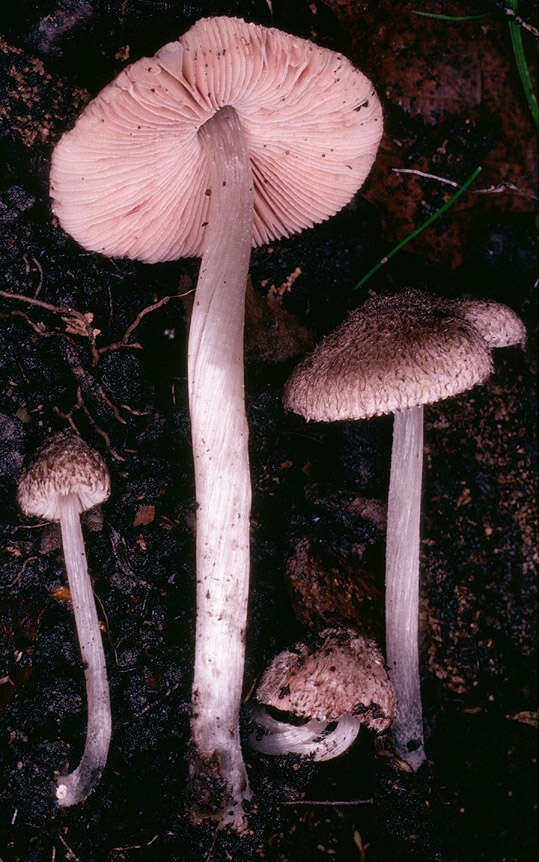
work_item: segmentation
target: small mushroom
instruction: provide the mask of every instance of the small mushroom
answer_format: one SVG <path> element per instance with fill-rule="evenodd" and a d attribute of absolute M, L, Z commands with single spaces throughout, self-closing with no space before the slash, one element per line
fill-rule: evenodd
<path fill-rule="evenodd" d="M 32 466 L 23 474 L 18 487 L 18 503 L 25 514 L 60 523 L 64 557 L 85 677 L 87 700 L 87 727 L 85 747 L 80 763 L 72 772 L 57 779 L 56 797 L 60 807 L 71 806 L 84 800 L 93 790 L 99 781 L 107 759 L 111 732 L 111 716 L 108 681 L 103 647 L 91 582 L 89 575 L 79 515 L 106 500 L 110 493 L 110 477 L 106 464 L 98 453 L 86 445 L 80 437 L 69 431 L 54 434 L 39 450 Z"/>
<path fill-rule="evenodd" d="M 261 704 L 306 720 L 299 725 L 273 718 L 264 707 L 257 704 L 250 713 L 258 727 L 249 738 L 251 746 L 262 753 L 277 755 L 293 753 L 311 757 L 317 761 L 325 761 L 340 755 L 353 743 L 362 724 L 380 733 L 389 727 L 395 715 L 396 698 L 392 685 L 389 681 L 381 652 L 373 641 L 349 628 L 328 628 L 320 633 L 318 645 L 313 648 L 297 642 L 292 649 L 279 653 L 264 673 L 256 692 L 256 698 Z"/>
<path fill-rule="evenodd" d="M 382 133 L 382 109 L 370 81 L 343 56 L 298 37 L 231 17 L 200 19 L 185 35 L 161 48 L 155 56 L 132 63 L 86 107 L 73 129 L 64 135 L 53 152 L 50 183 L 53 209 L 64 229 L 84 247 L 104 254 L 155 262 L 200 255 L 201 262 L 189 333 L 188 382 L 197 503 L 196 524 L 197 612 L 193 691 L 191 779 L 220 795 L 192 812 L 195 819 L 211 816 L 235 827 L 243 827 L 242 801 L 250 796 L 240 745 L 239 720 L 243 674 L 249 574 L 251 493 L 248 454 L 248 430 L 244 405 L 243 336 L 244 302 L 251 247 L 308 228 L 336 213 L 351 199 L 370 171 Z"/>
<path fill-rule="evenodd" d="M 393 412 L 394 418 L 387 523 L 386 562 L 386 655 L 390 676 L 397 694 L 397 713 L 392 729 L 397 754 L 415 771 L 425 759 L 419 672 L 418 629 L 420 513 L 423 452 L 423 405 L 455 395 L 483 382 L 492 371 L 491 346 L 525 341 L 523 325 L 510 309 L 497 303 L 443 300 L 415 291 L 406 291 L 399 295 L 373 298 L 354 311 L 336 331 L 326 337 L 296 368 L 285 386 L 284 405 L 309 420 L 326 421 L 361 419 Z"/>

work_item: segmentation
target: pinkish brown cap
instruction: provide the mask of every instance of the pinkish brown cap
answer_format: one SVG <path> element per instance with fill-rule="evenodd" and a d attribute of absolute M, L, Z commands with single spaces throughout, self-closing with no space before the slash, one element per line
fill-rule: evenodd
<path fill-rule="evenodd" d="M 344 323 L 324 339 L 295 369 L 286 384 L 283 398 L 285 406 L 309 420 L 326 421 L 361 419 L 435 402 L 462 392 L 484 381 L 492 371 L 491 352 L 486 342 L 474 326 L 452 308 L 437 299 L 416 291 L 407 291 L 397 295 L 372 298 L 351 313 Z"/>
<path fill-rule="evenodd" d="M 199 20 L 185 35 L 161 48 L 153 58 L 144 58 L 128 66 L 86 107 L 72 130 L 64 134 L 53 152 L 50 183 L 51 205 L 61 224 L 83 247 L 109 255 L 154 262 L 201 255 L 209 208 L 208 171 L 197 132 L 219 109 L 229 104 L 236 110 L 248 138 L 254 188 L 253 246 L 314 226 L 339 211 L 362 185 L 372 165 L 382 133 L 382 108 L 369 80 L 342 55 L 272 28 L 267 28 L 235 18 L 219 17 Z"/>
<path fill-rule="evenodd" d="M 349 628 L 335 629 L 328 628 L 320 633 L 320 646 L 311 651 L 304 643 L 298 643 L 291 649 L 278 654 L 264 673 L 257 689 L 256 696 L 259 701 L 282 711 L 327 722 L 335 721 L 346 715 L 354 715 L 363 724 L 379 732 L 384 731 L 392 722 L 395 714 L 396 702 L 393 687 L 389 680 L 381 652 L 373 641 Z"/>
<path fill-rule="evenodd" d="M 110 496 L 110 477 L 108 469 L 100 454 L 91 448 L 77 435 L 68 430 L 54 434 L 38 451 L 33 465 L 23 474 L 18 487 L 18 503 L 25 514 L 56 521 L 60 520 L 59 498 L 71 495 L 78 497 L 80 507 L 79 512 L 85 511 L 105 501 Z"/>

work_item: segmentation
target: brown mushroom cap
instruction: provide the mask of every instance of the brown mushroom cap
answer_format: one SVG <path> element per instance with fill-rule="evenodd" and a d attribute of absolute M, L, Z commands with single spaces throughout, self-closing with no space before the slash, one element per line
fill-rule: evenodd
<path fill-rule="evenodd" d="M 69 431 L 55 433 L 39 450 L 33 465 L 23 474 L 18 487 L 18 502 L 25 514 L 31 515 L 53 521 L 60 521 L 60 512 L 59 501 L 62 496 L 72 495 L 78 497 L 80 506 L 79 512 L 85 511 L 106 500 L 110 493 L 110 478 L 107 466 L 100 455 L 92 449 L 77 435 Z"/>
<path fill-rule="evenodd" d="M 349 714 L 357 716 L 360 722 L 379 732 L 385 730 L 393 721 L 396 705 L 394 690 L 388 678 L 382 654 L 374 642 L 352 630 L 353 629 L 327 629 L 320 633 L 321 646 L 312 651 L 303 643 L 297 643 L 292 650 L 286 650 L 277 655 L 264 673 L 257 689 L 256 698 L 266 705 L 304 717 L 331 722 Z"/>
<path fill-rule="evenodd" d="M 254 191 L 253 245 L 261 244 L 311 226 L 338 212 L 352 197 L 370 171 L 382 132 L 382 111 L 370 81 L 343 56 L 298 37 L 233 18 L 219 17 L 199 20 L 185 35 L 161 48 L 153 58 L 143 58 L 124 69 L 84 110 L 73 129 L 63 136 L 53 152 L 50 185 L 53 210 L 63 226 L 83 247 L 109 255 L 154 262 L 201 255 L 209 208 L 208 170 L 197 134 L 199 128 L 221 108 L 230 104 L 237 112 L 249 142 Z"/>
<path fill-rule="evenodd" d="M 492 360 L 488 345 L 472 324 L 451 308 L 438 300 L 416 291 L 406 291 L 401 294 L 371 299 L 352 312 L 344 323 L 324 339 L 295 369 L 286 384 L 283 398 L 285 406 L 309 420 L 326 421 L 361 419 L 435 402 L 464 391 L 485 380 L 492 371 Z"/>

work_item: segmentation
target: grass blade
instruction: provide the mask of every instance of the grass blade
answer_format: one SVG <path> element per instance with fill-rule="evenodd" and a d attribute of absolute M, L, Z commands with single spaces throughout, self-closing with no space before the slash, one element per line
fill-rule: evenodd
<path fill-rule="evenodd" d="M 535 125 L 539 128 L 539 105 L 535 94 L 524 51 L 521 29 L 519 23 L 509 22 L 509 30 L 516 62 L 522 84 Z M 518 0 L 508 0 L 508 4 L 511 9 L 516 12 L 518 11 Z"/>
<path fill-rule="evenodd" d="M 479 14 L 464 16 L 456 16 L 434 13 L 425 12 L 417 10 L 412 10 L 412 13 L 419 16 L 438 20 L 456 22 L 472 21 L 482 19 L 491 13 L 488 12 Z"/>
<path fill-rule="evenodd" d="M 453 204 L 460 196 L 473 182 L 482 170 L 481 166 L 478 166 L 470 176 L 451 198 L 420 226 L 402 240 L 383 258 L 363 276 L 359 282 L 355 285 L 354 290 L 358 289 L 364 285 L 379 269 L 405 245 L 433 223 L 437 219 L 450 208 Z"/>

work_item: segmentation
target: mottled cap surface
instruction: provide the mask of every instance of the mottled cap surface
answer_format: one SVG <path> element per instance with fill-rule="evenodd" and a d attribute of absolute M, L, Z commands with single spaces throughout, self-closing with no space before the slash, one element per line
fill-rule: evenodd
<path fill-rule="evenodd" d="M 71 495 L 78 499 L 81 512 L 91 508 L 106 500 L 110 493 L 110 478 L 108 468 L 99 453 L 92 449 L 77 435 L 69 431 L 55 433 L 39 450 L 32 466 L 23 475 L 18 486 L 18 502 L 25 514 L 56 521 L 60 519 L 60 498 Z"/>
<path fill-rule="evenodd" d="M 382 654 L 374 642 L 351 629 L 327 629 L 320 633 L 320 645 L 313 650 L 301 643 L 278 654 L 263 675 L 255 694 L 259 701 L 280 710 L 323 721 L 334 721 L 347 714 L 355 715 L 367 726 L 379 732 L 385 730 L 391 723 L 395 714 L 396 700 L 394 690 L 388 678 Z"/>
<path fill-rule="evenodd" d="M 63 136 L 53 152 L 50 180 L 51 205 L 61 224 L 83 247 L 111 256 L 135 258 L 151 262 L 201 255 L 209 210 L 209 168 L 197 133 L 201 126 L 227 104 L 236 110 L 247 138 L 254 188 L 253 246 L 289 235 L 329 218 L 347 204 L 368 175 L 382 134 L 383 119 L 380 103 L 369 80 L 342 55 L 273 28 L 266 28 L 233 17 L 203 18 L 175 42 L 164 45 L 153 58 L 143 58 L 124 69 L 83 111 L 74 128 Z"/>
<path fill-rule="evenodd" d="M 435 402 L 460 393 L 484 381 L 492 371 L 491 352 L 487 343 L 472 323 L 444 302 L 417 291 L 407 291 L 397 295 L 373 298 L 354 311 L 340 327 L 325 338 L 295 369 L 286 384 L 284 394 L 284 406 L 310 420 L 327 421 L 362 419 Z"/>

